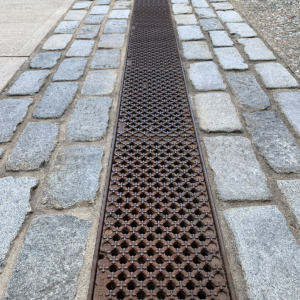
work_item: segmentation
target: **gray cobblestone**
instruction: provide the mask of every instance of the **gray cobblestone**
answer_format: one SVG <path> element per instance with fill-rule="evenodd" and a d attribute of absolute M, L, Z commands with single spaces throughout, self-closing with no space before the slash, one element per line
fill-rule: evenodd
<path fill-rule="evenodd" d="M 235 11 L 217 11 L 217 14 L 219 18 L 220 18 L 222 22 L 227 23 L 236 23 L 243 22 L 243 20 L 239 14 Z"/>
<path fill-rule="evenodd" d="M 203 19 L 216 18 L 216 15 L 212 9 L 208 8 L 197 8 L 193 9 L 195 10 L 196 14 L 198 14 L 199 18 Z"/>
<path fill-rule="evenodd" d="M 84 9 L 88 10 L 90 7 L 92 3 L 91 1 L 79 1 L 75 3 L 72 8 L 73 10 L 78 9 Z"/>
<path fill-rule="evenodd" d="M 172 7 L 173 11 L 175 15 L 178 14 L 191 14 L 192 12 L 192 7 L 190 5 L 186 4 L 173 4 Z"/>
<path fill-rule="evenodd" d="M 1 159 L 5 151 L 3 150 L 5 149 L 0 148 L 0 159 Z"/>
<path fill-rule="evenodd" d="M 183 42 L 182 45 L 183 49 L 183 53 L 186 59 L 193 60 L 212 60 L 212 55 L 206 42 L 202 41 L 192 41 L 190 42 Z"/>
<path fill-rule="evenodd" d="M 58 34 L 71 34 L 75 33 L 75 32 L 79 26 L 80 25 L 80 21 L 62 21 L 57 27 L 55 30 L 55 33 Z"/>
<path fill-rule="evenodd" d="M 91 222 L 87 220 L 80 219 L 71 215 L 44 215 L 36 218 L 32 221 L 29 228 L 22 248 L 18 256 L 18 260 L 8 284 L 3 300 L 32 299 L 53 299 L 68 300 L 75 299 L 77 292 L 78 277 L 83 264 L 83 259 L 85 252 L 85 245 L 87 240 Z"/>
<path fill-rule="evenodd" d="M 191 14 L 187 14 L 185 15 L 174 15 L 174 18 L 177 25 L 198 25 L 197 19 L 196 19 L 195 15 Z"/>
<path fill-rule="evenodd" d="M 63 61 L 54 75 L 53 80 L 55 81 L 72 80 L 76 80 L 80 78 L 83 74 L 85 67 L 87 63 L 87 59 L 83 58 L 68 58 Z"/>
<path fill-rule="evenodd" d="M 73 36 L 72 34 L 62 34 L 58 35 L 54 35 L 49 38 L 44 44 L 42 49 L 47 50 L 61 50 L 65 49 L 68 44 L 71 40 Z"/>
<path fill-rule="evenodd" d="M 1 114 L 0 123 L 0 143 L 9 142 L 18 124 L 21 123 L 27 112 L 28 108 L 33 102 L 33 100 L 28 98 L 24 99 L 4 99 L 0 101 L 0 116 Z"/>
<path fill-rule="evenodd" d="M 97 0 L 96 3 L 96 5 L 109 5 L 111 2 L 111 0 Z"/>
<path fill-rule="evenodd" d="M 123 46 L 125 39 L 125 34 L 104 34 L 102 35 L 101 35 L 99 44 L 98 45 L 99 48 L 120 48 Z"/>
<path fill-rule="evenodd" d="M 45 69 L 51 68 L 56 65 L 57 62 L 61 55 L 61 53 L 56 51 L 51 52 L 41 53 L 40 53 L 36 55 L 34 59 L 31 61 L 30 66 L 31 68 L 35 68 L 40 69 L 38 68 Z"/>
<path fill-rule="evenodd" d="M 92 51 L 94 45 L 94 41 L 82 40 L 75 40 L 68 52 L 67 51 L 66 57 L 85 57 L 90 55 Z"/>
<path fill-rule="evenodd" d="M 232 10 L 233 8 L 233 7 L 230 3 L 226 2 L 223 2 L 219 3 L 212 3 L 212 5 L 214 8 L 214 9 L 218 11 L 219 10 L 223 11 L 224 10 Z"/>
<path fill-rule="evenodd" d="M 5 259 L 13 241 L 16 237 L 18 233 L 21 228 L 26 216 L 31 210 L 30 202 L 31 190 L 34 187 L 38 184 L 38 179 L 31 177 L 5 177 L 0 179 L 0 191 L 1 189 L 0 198 L 0 241 L 1 239 L 0 248 L 0 274 L 5 264 Z"/>
<path fill-rule="evenodd" d="M 231 137 L 220 136 L 216 137 L 207 137 L 203 139 L 207 150 L 209 163 L 214 173 L 214 178 L 219 196 L 221 200 L 261 200 L 270 198 L 270 193 L 266 183 L 266 179 L 256 158 L 250 142 L 248 139 L 239 136 Z"/>
<path fill-rule="evenodd" d="M 22 170 L 23 171 L 37 170 L 48 162 L 51 156 L 51 154 L 55 146 L 58 134 L 58 129 L 55 123 L 29 123 L 28 124 L 20 136 L 18 140 L 13 148 L 6 165 L 6 170 L 18 171 Z"/>
<path fill-rule="evenodd" d="M 126 33 L 127 27 L 127 20 L 108 20 L 105 25 L 104 29 L 104 33 L 106 34 L 117 33 Z"/>
<path fill-rule="evenodd" d="M 67 108 L 72 101 L 75 95 L 78 88 L 78 84 L 71 82 L 55 82 L 50 85 L 46 90 L 41 100 L 33 113 L 33 117 L 38 118 L 57 118 L 61 116 Z"/>
<path fill-rule="evenodd" d="M 195 7 L 209 8 L 209 7 L 208 3 L 204 0 L 192 0 L 192 5 Z"/>
<path fill-rule="evenodd" d="M 204 19 L 199 21 L 201 25 L 203 30 L 205 31 L 218 30 L 224 30 L 224 28 L 218 19 L 214 18 L 210 18 L 212 19 Z"/>
<path fill-rule="evenodd" d="M 93 15 L 93 14 L 100 15 L 98 14 L 102 15 L 105 15 L 109 10 L 109 6 L 107 5 L 102 5 L 100 6 L 94 6 L 91 11 L 90 14 Z"/>
<path fill-rule="evenodd" d="M 84 25 L 80 30 L 76 37 L 78 39 L 91 39 L 96 38 L 100 29 L 100 25 Z"/>
<path fill-rule="evenodd" d="M 131 1 L 116 1 L 113 6 L 113 9 L 127 9 L 131 7 Z"/>
<path fill-rule="evenodd" d="M 214 2 L 225 2 L 227 0 L 209 0 L 209 2 L 213 3 Z"/>
<path fill-rule="evenodd" d="M 127 19 L 129 17 L 130 11 L 131 10 L 112 10 L 109 16 L 109 19 Z"/>
<path fill-rule="evenodd" d="M 171 0 L 171 3 L 174 4 L 180 3 L 183 4 L 189 4 L 189 1 L 187 0 Z"/>
<path fill-rule="evenodd" d="M 65 17 L 64 20 L 71 21 L 81 21 L 85 16 L 87 12 L 86 10 L 70 10 Z"/>
<path fill-rule="evenodd" d="M 105 137 L 108 124 L 109 116 L 109 111 L 112 101 L 111 97 L 93 97 L 91 98 L 87 98 L 79 99 L 76 105 L 74 112 L 71 117 L 67 127 L 66 136 L 68 141 L 94 141 L 99 140 Z"/>
<path fill-rule="evenodd" d="M 96 25 L 101 24 L 104 19 L 104 16 L 102 15 L 90 15 L 86 18 L 85 23 L 85 24 L 94 25 Z"/>
<path fill-rule="evenodd" d="M 270 166 L 275 172 L 282 173 L 300 173 L 300 151 L 297 144 L 294 139 L 280 119 L 277 113 L 268 111 L 264 111 L 266 112 L 244 113 L 245 120 L 259 149 L 260 153 L 264 156 Z"/>
<path fill-rule="evenodd" d="M 248 65 L 244 62 L 244 60 L 237 49 L 233 47 L 223 47 L 221 48 L 215 48 L 214 51 L 217 57 L 220 64 L 224 70 L 244 70 L 248 69 Z"/>
<path fill-rule="evenodd" d="M 91 64 L 91 68 L 94 69 L 103 69 L 118 68 L 120 64 L 120 49 L 112 49 L 108 50 L 98 50 L 94 55 Z"/>
<path fill-rule="evenodd" d="M 98 146 L 76 145 L 72 146 L 62 147 L 59 151 L 52 167 L 51 166 L 50 174 L 46 181 L 44 189 L 44 203 L 46 207 L 63 208 L 71 207 L 77 204 L 85 202 L 93 203 L 98 189 L 101 167 L 101 161 L 103 154 L 103 148 Z"/>
<path fill-rule="evenodd" d="M 256 33 L 248 24 L 244 23 L 226 23 L 226 25 L 228 28 L 230 33 L 235 35 L 238 37 L 256 37 L 257 35 Z"/>
<path fill-rule="evenodd" d="M 197 40 L 204 39 L 204 36 L 200 29 L 200 27 L 195 25 L 187 25 L 185 26 L 177 26 L 177 29 L 180 41 L 181 40 Z"/>
<path fill-rule="evenodd" d="M 217 47 L 224 46 L 233 46 L 233 42 L 232 41 L 229 37 L 226 31 L 209 31 L 209 34 L 212 41 L 213 46 Z"/>
<path fill-rule="evenodd" d="M 27 71 L 21 74 L 21 75 L 11 88 L 9 90 L 7 94 L 10 95 L 32 95 L 38 92 L 43 85 L 46 79 L 50 74 L 51 73 L 47 70 L 39 70 L 35 71 Z"/>

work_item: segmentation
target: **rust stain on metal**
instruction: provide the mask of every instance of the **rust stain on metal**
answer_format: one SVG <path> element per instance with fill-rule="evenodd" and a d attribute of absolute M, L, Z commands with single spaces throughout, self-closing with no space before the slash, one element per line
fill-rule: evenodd
<path fill-rule="evenodd" d="M 222 300 L 235 299 L 231 279 L 212 200 L 202 160 L 198 139 L 187 93 L 178 47 L 167 0 L 135 0 L 132 23 L 119 110 L 118 124 L 115 139 L 104 208 L 98 234 L 89 298 L 95 300 L 114 299 L 207 299 Z"/>

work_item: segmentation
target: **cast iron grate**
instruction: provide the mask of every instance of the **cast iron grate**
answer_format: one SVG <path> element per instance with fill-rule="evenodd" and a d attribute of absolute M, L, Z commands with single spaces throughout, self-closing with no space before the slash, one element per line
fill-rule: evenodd
<path fill-rule="evenodd" d="M 92 295 L 94 300 L 113 299 L 231 299 L 207 189 L 189 105 L 181 63 L 169 8 L 167 0 L 135 0 L 120 107 L 118 124 L 105 211 L 100 244 L 96 250 L 98 254 L 96 276 Z"/>

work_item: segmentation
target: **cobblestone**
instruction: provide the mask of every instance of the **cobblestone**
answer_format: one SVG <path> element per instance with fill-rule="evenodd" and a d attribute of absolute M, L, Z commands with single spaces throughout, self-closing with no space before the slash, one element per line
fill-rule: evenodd
<path fill-rule="evenodd" d="M 271 63 L 263 63 L 257 64 L 254 66 L 256 71 L 261 77 L 264 84 L 267 88 L 281 88 L 298 87 L 298 84 L 296 80 L 281 64 L 277 63 L 273 63 L 269 62 Z"/>
<path fill-rule="evenodd" d="M 72 8 L 73 10 L 78 9 L 84 9 L 88 10 L 90 7 L 92 3 L 91 1 L 79 1 L 75 3 Z"/>
<path fill-rule="evenodd" d="M 209 8 L 209 7 L 208 3 L 204 0 L 192 0 L 192 3 L 193 7 L 208 8 Z"/>
<path fill-rule="evenodd" d="M 65 17 L 64 20 L 69 21 L 80 21 L 84 18 L 86 14 L 86 10 L 70 10 Z"/>
<path fill-rule="evenodd" d="M 70 82 L 56 82 L 51 84 L 46 90 L 41 100 L 33 113 L 33 117 L 38 118 L 57 118 L 63 115 L 64 112 L 72 101 L 75 95 L 78 88 L 78 84 Z"/>
<path fill-rule="evenodd" d="M 0 148 L 0 159 L 1 159 L 5 151 L 3 150 L 5 149 Z M 0 269 L 0 271 L 1 271 L 1 270 Z"/>
<path fill-rule="evenodd" d="M 252 110 L 263 110 L 269 108 L 270 104 L 269 99 L 258 83 L 253 75 L 244 73 L 236 74 L 238 73 L 227 73 L 226 76 L 229 84 L 238 101 L 244 108 Z"/>
<path fill-rule="evenodd" d="M 248 125 L 261 154 L 264 156 L 270 166 L 275 172 L 282 173 L 300 173 L 300 151 L 294 139 L 280 119 L 276 112 L 266 112 L 244 113 L 245 120 Z"/>
<path fill-rule="evenodd" d="M 38 92 L 43 85 L 46 79 L 50 74 L 51 73 L 47 70 L 39 70 L 35 71 L 26 71 L 23 73 L 21 75 L 11 88 L 9 90 L 7 94 L 10 95 L 32 95 Z"/>
<path fill-rule="evenodd" d="M 92 25 L 96 25 L 101 24 L 104 19 L 104 16 L 102 15 L 90 15 L 86 18 L 85 23 L 85 24 Z"/>
<path fill-rule="evenodd" d="M 130 10 L 112 10 L 109 16 L 109 19 L 127 19 L 129 16 Z"/>
<path fill-rule="evenodd" d="M 56 143 L 58 135 L 58 129 L 55 123 L 29 123 L 28 124 L 20 136 L 18 140 L 13 148 L 6 165 L 6 170 L 19 171 L 26 171 L 37 170 L 48 162 L 50 158 Z"/>
<path fill-rule="evenodd" d="M 270 195 L 265 176 L 262 171 L 260 166 L 256 159 L 254 152 L 248 139 L 239 136 L 231 137 L 220 136 L 218 137 L 207 137 L 203 139 L 207 150 L 209 163 L 214 173 L 214 178 L 219 196 L 221 200 L 259 200 L 268 199 Z"/>
<path fill-rule="evenodd" d="M 185 15 L 174 15 L 174 18 L 177 25 L 198 25 L 198 23 L 196 17 L 192 14 L 189 14 Z"/>
<path fill-rule="evenodd" d="M 102 5 L 100 6 L 94 6 L 91 11 L 90 14 L 93 15 L 93 14 L 100 15 L 98 14 L 102 15 L 105 15 L 109 10 L 109 6 L 107 5 Z"/>
<path fill-rule="evenodd" d="M 202 41 L 192 41 L 190 42 L 184 42 L 182 43 L 183 49 L 183 53 L 186 59 L 193 60 L 212 60 L 212 55 L 206 42 Z"/>
<path fill-rule="evenodd" d="M 247 24 L 243 23 L 226 23 L 227 28 L 228 28 L 230 33 L 235 35 L 238 37 L 256 37 L 257 35 L 255 31 Z"/>
<path fill-rule="evenodd" d="M 111 3 L 111 0 L 97 0 L 96 3 L 96 5 L 107 5 Z"/>
<path fill-rule="evenodd" d="M 232 41 L 229 37 L 226 31 L 209 31 L 209 33 L 213 46 L 217 47 L 226 46 L 233 46 L 233 42 Z"/>
<path fill-rule="evenodd" d="M 217 57 L 220 64 L 224 70 L 244 70 L 248 69 L 248 65 L 244 62 L 244 60 L 236 48 L 232 47 L 223 47 L 221 48 L 215 48 L 214 51 Z"/>
<path fill-rule="evenodd" d="M 36 55 L 34 59 L 31 61 L 30 66 L 31 68 L 42 69 L 46 69 L 54 67 L 57 63 L 57 62 L 61 55 L 61 53 L 56 51 L 54 51 L 52 52 L 40 53 Z"/>
<path fill-rule="evenodd" d="M 191 14 L 192 12 L 192 7 L 190 5 L 184 4 L 173 4 L 172 7 L 173 11 L 175 15 L 178 14 Z"/>
<path fill-rule="evenodd" d="M 75 40 L 68 52 L 67 51 L 66 57 L 85 57 L 90 55 L 92 51 L 94 45 L 94 41 L 80 40 Z"/>
<path fill-rule="evenodd" d="M 223 2 L 219 3 L 212 3 L 212 5 L 214 8 L 214 9 L 218 11 L 219 10 L 223 11 L 224 10 L 232 10 L 233 8 L 233 7 L 230 3 L 226 2 Z"/>
<path fill-rule="evenodd" d="M 85 246 L 91 224 L 91 221 L 80 219 L 70 215 L 45 215 L 36 218 L 32 221 L 29 228 L 22 248 L 18 256 L 18 260 L 8 284 L 3 300 L 24 299 L 55 299 L 66 300 L 75 299 L 77 288 L 79 274 L 83 264 L 83 259 L 85 252 Z"/>
<path fill-rule="evenodd" d="M 94 69 L 103 69 L 118 68 L 120 64 L 120 49 L 112 49 L 108 50 L 98 50 L 94 55 L 91 64 L 91 68 Z"/>
<path fill-rule="evenodd" d="M 100 37 L 100 41 L 98 45 L 99 48 L 120 48 L 123 46 L 125 39 L 125 34 L 104 34 Z"/>
<path fill-rule="evenodd" d="M 113 9 L 129 9 L 131 6 L 131 1 L 118 1 L 114 3 Z"/>
<path fill-rule="evenodd" d="M 0 179 L 0 191 L 1 189 L 0 198 L 0 241 L 1 239 L 0 248 L 0 274 L 5 264 L 5 260 L 12 243 L 21 228 L 27 214 L 31 212 L 30 199 L 31 195 L 31 191 L 38 183 L 38 179 L 31 177 L 6 177 Z"/>
<path fill-rule="evenodd" d="M 212 19 L 204 19 L 199 21 L 201 25 L 203 30 L 205 31 L 218 30 L 223 30 L 224 28 L 218 19 L 214 18 L 210 18 Z"/>
<path fill-rule="evenodd" d="M 100 25 L 84 25 L 80 30 L 76 37 L 78 39 L 91 39 L 96 38 L 100 29 Z"/>
<path fill-rule="evenodd" d="M 73 146 L 62 147 L 59 151 L 52 167 L 51 166 L 50 174 L 45 184 L 44 191 L 44 204 L 49 208 L 67 208 L 84 202 L 93 203 L 98 189 L 100 173 L 102 167 L 101 162 L 103 151 L 102 147 L 96 146 L 77 145 Z"/>
<path fill-rule="evenodd" d="M 214 2 L 225 2 L 227 0 L 209 0 L 209 2 L 213 3 Z"/>
<path fill-rule="evenodd" d="M 204 39 L 204 36 L 199 27 L 200 26 L 192 25 L 187 25 L 185 26 L 177 26 L 177 29 L 180 41 L 181 40 L 197 40 Z"/>
<path fill-rule="evenodd" d="M 190 64 L 190 69 L 188 70 L 189 76 L 195 89 L 195 90 L 200 91 L 223 90 L 225 90 L 226 86 L 223 82 L 221 75 L 218 70 L 216 64 L 213 62 L 198 62 L 200 63 L 196 63 Z"/>
<path fill-rule="evenodd" d="M 55 81 L 72 80 L 76 80 L 80 78 L 83 74 L 85 67 L 87 63 L 87 59 L 83 58 L 68 58 L 63 61 L 54 75 L 53 80 Z"/>
<path fill-rule="evenodd" d="M 104 29 L 104 33 L 106 34 L 117 33 L 126 33 L 127 27 L 127 20 L 108 20 L 105 25 Z"/>
<path fill-rule="evenodd" d="M 239 14 L 237 12 L 233 11 L 217 11 L 217 14 L 219 18 L 220 18 L 222 22 L 227 23 L 236 23 L 243 22 L 243 20 Z"/>
<path fill-rule="evenodd" d="M 300 287 L 298 283 L 300 272 L 300 251 L 299 246 L 287 227 L 286 222 L 283 216 L 276 206 L 261 206 L 257 207 L 233 208 L 224 212 L 227 221 L 233 233 L 238 250 L 238 254 L 246 280 L 247 285 L 245 289 L 248 295 L 248 299 L 272 299 L 276 300 L 287 299 L 296 299 L 300 297 Z"/>
<path fill-rule="evenodd" d="M 57 27 L 55 30 L 55 33 L 58 34 L 72 34 L 76 31 L 80 24 L 80 22 L 78 21 L 62 21 Z"/>
<path fill-rule="evenodd" d="M 199 18 L 204 19 L 215 18 L 216 16 L 216 15 L 212 9 L 208 8 L 195 8 L 196 15 L 197 13 L 199 17 Z"/>
<path fill-rule="evenodd" d="M 44 44 L 42 49 L 47 50 L 61 50 L 65 49 L 68 44 L 71 40 L 73 36 L 71 35 L 73 34 L 61 34 L 59 35 L 54 35 L 49 38 Z"/>
<path fill-rule="evenodd" d="M 183 4 L 187 4 L 190 2 L 187 0 L 171 0 L 171 3 L 174 4 L 180 3 Z"/>
<path fill-rule="evenodd" d="M 115 70 L 102 70 L 98 71 L 90 71 L 87 76 L 82 89 L 82 94 L 85 95 L 106 95 L 112 93 L 115 83 L 117 76 L 117 71 Z"/>
<path fill-rule="evenodd" d="M 66 136 L 68 141 L 94 141 L 99 140 L 105 137 L 108 124 L 109 116 L 109 111 L 112 101 L 111 97 L 93 97 L 87 98 L 79 99 L 76 105 L 74 112 L 71 117 L 67 127 Z"/>

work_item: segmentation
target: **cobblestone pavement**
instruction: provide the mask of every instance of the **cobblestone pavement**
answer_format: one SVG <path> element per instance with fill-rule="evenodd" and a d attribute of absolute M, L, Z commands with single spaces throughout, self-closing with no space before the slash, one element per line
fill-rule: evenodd
<path fill-rule="evenodd" d="M 105 183 L 126 49 L 131 12 L 133 2 L 128 0 L 78 1 L 48 36 L 26 68 L 18 73 L 0 97 L 0 212 L 0 299 L 86 299 L 95 240 Z M 300 186 L 300 99 L 299 82 L 261 37 L 234 9 L 231 4 L 222 0 L 171 0 L 170 6 L 172 10 L 194 115 L 216 205 L 238 299 L 300 299 L 299 270 L 300 260 L 300 212 L 298 207 Z"/>

